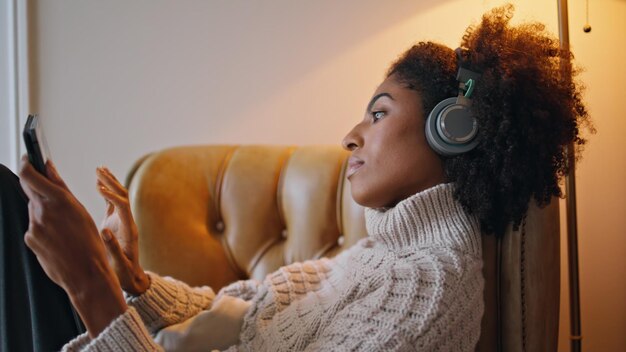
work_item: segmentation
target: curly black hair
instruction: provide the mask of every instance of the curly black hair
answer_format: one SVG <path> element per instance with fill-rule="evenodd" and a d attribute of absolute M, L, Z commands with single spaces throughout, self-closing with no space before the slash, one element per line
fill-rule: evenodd
<path fill-rule="evenodd" d="M 467 211 L 477 216 L 485 233 L 502 235 L 510 223 L 517 229 L 526 213 L 530 201 L 533 197 L 539 206 L 544 206 L 555 196 L 562 196 L 558 180 L 568 172 L 567 145 L 574 144 L 578 153 L 586 142 L 580 133 L 585 125 L 593 133 L 593 127 L 581 97 L 582 85 L 573 79 L 580 71 L 571 67 L 572 52 L 561 49 L 557 40 L 547 33 L 543 24 L 533 22 L 511 27 L 510 22 L 514 10 L 512 4 L 493 9 L 485 14 L 478 26 L 468 28 L 461 42 L 462 53 L 471 70 L 482 73 L 472 97 L 472 111 L 478 123 L 478 145 L 471 152 L 451 157 L 443 157 L 447 181 L 456 183 L 454 196 Z M 459 83 L 456 79 L 458 64 L 455 51 L 443 45 L 430 42 L 420 42 L 404 53 L 388 70 L 387 77 L 394 75 L 402 83 L 420 93 L 425 117 L 440 100 L 458 95 Z"/>

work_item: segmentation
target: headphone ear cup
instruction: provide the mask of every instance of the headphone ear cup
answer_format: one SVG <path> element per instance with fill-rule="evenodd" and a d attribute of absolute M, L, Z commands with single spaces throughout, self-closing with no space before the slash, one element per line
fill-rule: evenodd
<path fill-rule="evenodd" d="M 477 134 L 477 124 L 476 120 L 471 114 L 470 108 L 466 105 L 459 103 L 458 97 L 452 97 L 444 100 L 437 104 L 434 109 L 430 112 L 425 124 L 425 134 L 428 142 L 432 149 L 439 154 L 445 156 L 452 156 L 465 153 L 475 148 L 478 143 L 476 136 Z"/>

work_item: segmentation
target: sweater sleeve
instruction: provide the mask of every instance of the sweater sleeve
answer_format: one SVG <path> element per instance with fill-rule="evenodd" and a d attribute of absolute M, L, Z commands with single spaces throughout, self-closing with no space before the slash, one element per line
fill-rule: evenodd
<path fill-rule="evenodd" d="M 90 339 L 87 333 L 82 334 L 68 343 L 63 347 L 62 352 L 103 352 L 126 351 L 136 351 L 141 352 L 146 351 L 163 351 L 162 347 L 155 343 L 145 327 L 141 319 L 134 308 L 130 307 L 127 311 L 116 319 L 94 339 Z"/>
<path fill-rule="evenodd" d="M 305 351 L 343 350 L 348 351 L 401 351 L 408 350 L 431 351 L 473 351 L 479 338 L 480 330 L 472 327 L 479 327 L 483 309 L 482 292 L 483 281 L 481 273 L 482 262 L 454 253 L 449 252 L 421 258 L 417 271 L 415 265 L 394 267 L 388 274 L 388 279 L 378 289 L 346 306 L 335 314 L 332 322 L 321 331 L 320 335 Z"/>
<path fill-rule="evenodd" d="M 139 296 L 126 295 L 127 304 L 135 308 L 150 333 L 154 333 L 164 327 L 182 322 L 204 310 L 210 307 L 216 294 L 211 288 L 206 286 L 197 288 L 193 288 L 182 282 L 168 277 L 161 277 L 153 273 L 147 272 L 151 280 L 150 288 L 143 294 Z"/>
<path fill-rule="evenodd" d="M 163 278 L 155 274 L 147 272 L 151 280 L 150 288 L 143 294 L 138 296 L 125 295 L 129 309 L 119 317 L 112 321 L 110 325 L 93 340 L 85 333 L 77 337 L 64 346 L 63 351 L 67 352 L 82 351 L 86 352 L 95 351 L 162 351 L 161 347 L 155 343 L 151 335 L 161 328 L 182 322 L 206 309 L 211 306 L 215 295 L 212 289 L 208 287 L 192 288 L 185 284 L 172 278 Z"/>
<path fill-rule="evenodd" d="M 239 336 L 245 315 L 252 304 L 251 299 L 257 292 L 260 283 L 254 280 L 246 280 L 233 283 L 223 288 L 215 298 L 210 308 L 202 311 L 181 323 L 170 325 L 160 330 L 155 336 L 155 341 L 167 350 L 175 351 L 216 350 L 222 350 L 239 343 Z"/>

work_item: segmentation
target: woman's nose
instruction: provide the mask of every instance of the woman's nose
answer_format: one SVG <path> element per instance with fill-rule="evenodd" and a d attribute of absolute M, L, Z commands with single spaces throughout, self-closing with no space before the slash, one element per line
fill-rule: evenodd
<path fill-rule="evenodd" d="M 360 125 L 356 125 L 343 139 L 342 142 L 342 146 L 345 150 L 352 151 L 362 146 L 362 138 L 358 132 L 358 126 Z"/>

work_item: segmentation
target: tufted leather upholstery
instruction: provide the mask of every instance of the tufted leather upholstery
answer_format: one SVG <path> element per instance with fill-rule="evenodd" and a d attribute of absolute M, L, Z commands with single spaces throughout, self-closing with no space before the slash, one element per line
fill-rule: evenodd
<path fill-rule="evenodd" d="M 347 153 L 338 147 L 319 146 L 301 147 L 271 146 L 219 146 L 215 145 L 173 148 L 148 155 L 137 161 L 131 170 L 126 181 L 130 191 L 132 208 L 140 233 L 140 258 L 145 269 L 175 277 L 194 285 L 209 285 L 216 290 L 235 280 L 252 278 L 259 279 L 283 265 L 297 261 L 334 255 L 366 235 L 362 208 L 353 201 L 350 195 L 350 186 L 343 174 Z M 485 289 L 485 312 L 477 351 L 555 351 L 557 346 L 559 297 L 559 225 L 558 202 L 554 201 L 547 208 L 539 209 L 532 204 L 524 225 L 518 232 L 510 230 L 502 240 L 489 236 L 483 238 Z"/>

